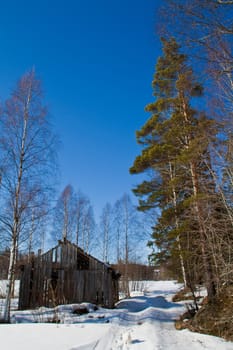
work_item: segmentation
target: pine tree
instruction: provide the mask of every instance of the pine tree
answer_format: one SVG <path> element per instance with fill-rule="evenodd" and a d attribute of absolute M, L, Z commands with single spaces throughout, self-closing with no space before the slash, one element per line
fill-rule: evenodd
<path fill-rule="evenodd" d="M 195 97 L 202 97 L 202 87 L 196 80 L 192 70 L 187 63 L 187 57 L 180 53 L 180 49 L 174 38 L 167 40 L 162 38 L 163 48 L 163 56 L 159 58 L 156 67 L 156 71 L 152 85 L 156 101 L 146 106 L 146 111 L 150 112 L 151 116 L 142 128 L 137 134 L 137 141 L 144 147 L 140 155 L 136 157 L 135 161 L 129 172 L 135 174 L 150 171 L 154 174 L 151 180 L 138 185 L 134 192 L 139 198 L 139 210 L 147 210 L 153 207 L 158 207 L 161 214 L 153 233 L 153 238 L 162 250 L 159 256 L 172 257 L 179 256 L 184 282 L 187 283 L 187 242 L 198 240 L 200 244 L 200 248 L 204 277 L 210 298 L 215 294 L 215 288 L 213 280 L 211 262 L 209 258 L 207 241 L 208 235 L 204 223 L 205 210 L 204 205 L 207 201 L 206 197 L 214 193 L 213 181 L 206 165 L 209 161 L 209 154 L 208 147 L 211 140 L 216 136 L 216 126 L 214 121 L 209 119 L 202 113 L 198 113 L 192 106 Z M 195 235 L 192 233 L 195 226 Z M 194 215 L 195 220 L 191 219 Z"/>

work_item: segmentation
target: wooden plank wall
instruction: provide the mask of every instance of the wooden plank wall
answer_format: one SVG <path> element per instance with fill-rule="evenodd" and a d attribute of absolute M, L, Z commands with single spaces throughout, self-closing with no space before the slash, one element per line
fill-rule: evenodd
<path fill-rule="evenodd" d="M 30 264 L 24 266 L 22 273 L 20 288 L 19 309 L 34 308 L 40 306 L 44 306 L 51 307 L 60 304 L 87 302 L 95 303 L 108 307 L 113 307 L 118 298 L 118 282 L 113 273 L 111 268 L 94 258 L 86 255 L 83 251 L 72 243 L 69 242 L 65 244 L 61 243 L 57 246 L 46 253 L 32 260 Z"/>

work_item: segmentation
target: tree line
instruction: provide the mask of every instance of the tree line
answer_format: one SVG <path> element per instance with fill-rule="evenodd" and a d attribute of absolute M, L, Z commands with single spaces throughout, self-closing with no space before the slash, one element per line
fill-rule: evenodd
<path fill-rule="evenodd" d="M 196 284 L 203 283 L 207 289 L 208 297 L 211 301 L 226 283 L 233 283 L 232 255 L 233 251 L 232 158 L 233 46 L 233 2 L 217 1 L 180 1 L 166 0 L 161 9 L 160 35 L 162 50 L 162 55 L 158 58 L 152 83 L 154 100 L 144 108 L 151 115 L 136 135 L 137 142 L 142 146 L 142 151 L 136 158 L 130 170 L 132 174 L 145 173 L 145 180 L 134 188 L 134 193 L 139 199 L 139 211 L 155 213 L 151 239 L 148 244 L 152 249 L 151 260 L 157 265 L 164 263 L 170 266 L 183 281 L 184 285 L 194 289 Z"/>

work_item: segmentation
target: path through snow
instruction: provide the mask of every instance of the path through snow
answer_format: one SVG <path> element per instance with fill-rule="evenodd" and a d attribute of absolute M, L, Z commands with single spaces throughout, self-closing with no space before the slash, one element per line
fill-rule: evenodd
<path fill-rule="evenodd" d="M 55 311 L 64 323 L 60 324 L 35 323 L 36 320 L 44 321 L 54 310 L 42 308 L 39 314 L 34 311 L 31 312 L 27 311 L 14 313 L 13 318 L 16 323 L 11 325 L 0 325 L 0 344 L 1 350 L 99 350 L 195 350 L 233 350 L 233 343 L 225 341 L 219 338 L 191 332 L 187 330 L 177 331 L 174 327 L 174 320 L 184 311 L 184 306 L 180 303 L 175 303 L 171 302 L 172 296 L 181 286 L 172 281 L 155 281 L 147 284 L 145 292 L 136 294 L 129 299 L 120 301 L 115 309 L 109 310 L 101 308 L 86 315 L 78 316 L 72 313 L 75 305 L 65 306 L 61 306 Z"/>

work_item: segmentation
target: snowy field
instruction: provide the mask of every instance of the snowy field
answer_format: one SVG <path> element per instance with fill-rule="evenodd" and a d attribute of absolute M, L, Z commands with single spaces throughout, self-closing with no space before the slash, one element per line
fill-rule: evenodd
<path fill-rule="evenodd" d="M 186 330 L 178 331 L 174 328 L 174 321 L 184 310 L 184 304 L 171 302 L 172 297 L 181 286 L 172 281 L 155 281 L 144 284 L 145 290 L 138 293 L 134 292 L 130 299 L 121 300 L 115 309 L 111 310 L 101 308 L 97 310 L 90 304 L 82 304 L 81 307 L 88 309 L 89 313 L 81 314 L 80 305 L 76 304 L 60 306 L 54 309 L 41 308 L 36 311 L 12 311 L 12 317 L 13 325 L 0 325 L 0 332 L 1 350 L 101 350 L 203 350 L 233 350 L 233 343 L 225 341 L 219 338 L 190 332 Z M 54 321 L 59 319 L 59 323 L 44 323 Z M 81 315 L 76 315 L 78 308 Z"/>

